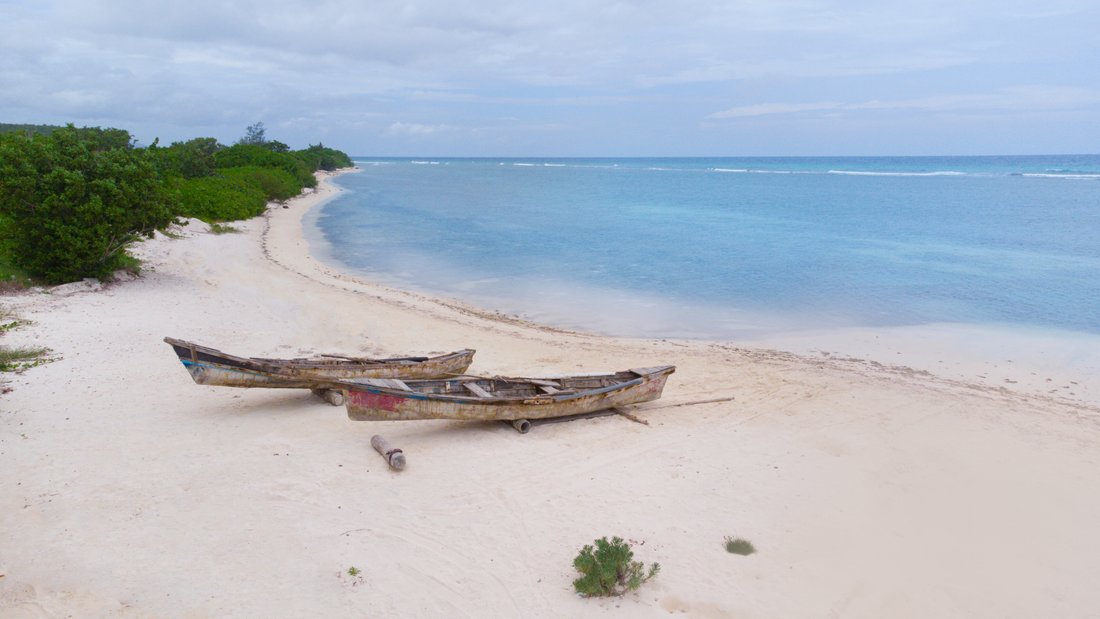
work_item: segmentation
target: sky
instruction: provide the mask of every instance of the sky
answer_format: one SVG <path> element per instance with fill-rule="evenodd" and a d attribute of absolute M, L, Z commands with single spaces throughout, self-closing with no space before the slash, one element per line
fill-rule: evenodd
<path fill-rule="evenodd" d="M 1100 3 L 1095 0 L 874 0 L 583 1 L 463 0 L 190 0 L 184 3 L 149 0 L 0 0 L 0 122 L 128 128 L 143 144 L 211 136 L 232 144 L 257 120 L 266 124 L 267 136 L 298 148 L 320 142 L 358 156 L 734 156 L 1051 154 L 1100 153 Z"/>

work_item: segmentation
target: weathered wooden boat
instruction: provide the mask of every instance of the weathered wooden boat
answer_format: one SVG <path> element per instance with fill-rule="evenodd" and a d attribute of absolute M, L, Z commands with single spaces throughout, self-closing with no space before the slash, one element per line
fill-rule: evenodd
<path fill-rule="evenodd" d="M 197 384 L 235 387 L 304 388 L 323 390 L 343 380 L 374 378 L 398 378 L 419 379 L 461 375 L 470 366 L 475 351 L 467 349 L 435 357 L 363 358 L 328 355 L 310 358 L 286 359 L 248 358 L 239 357 L 186 341 L 167 337 L 163 340 L 173 347 L 179 359 Z"/>
<path fill-rule="evenodd" d="M 435 419 L 525 421 L 583 414 L 610 408 L 654 400 L 660 397 L 669 375 L 675 371 L 674 365 L 620 371 L 612 374 L 570 376 L 547 378 L 463 377 L 435 380 L 363 379 L 341 383 L 348 415 L 353 420 L 402 420 Z"/>

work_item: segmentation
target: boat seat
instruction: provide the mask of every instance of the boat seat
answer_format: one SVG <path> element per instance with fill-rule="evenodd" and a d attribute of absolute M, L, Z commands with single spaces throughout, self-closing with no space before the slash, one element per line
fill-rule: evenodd
<path fill-rule="evenodd" d="M 463 384 L 465 388 L 473 393 L 479 397 L 484 398 L 489 398 L 493 397 L 492 394 L 487 391 L 479 385 L 474 382 L 465 382 Z"/>
<path fill-rule="evenodd" d="M 366 382 L 380 386 L 407 391 L 412 391 L 412 389 L 405 383 L 402 380 L 390 378 L 392 379 L 371 379 Z"/>
<path fill-rule="evenodd" d="M 541 385 L 540 383 L 539 388 L 543 393 L 550 395 L 561 393 L 561 390 L 551 386 L 547 385 Z"/>

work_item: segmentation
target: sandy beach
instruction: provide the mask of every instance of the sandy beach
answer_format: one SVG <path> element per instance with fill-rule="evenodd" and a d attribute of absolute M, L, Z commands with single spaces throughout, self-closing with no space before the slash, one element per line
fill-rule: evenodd
<path fill-rule="evenodd" d="M 938 325 L 891 330 L 794 334 L 753 343 L 622 339 L 550 328 L 447 300 L 361 281 L 313 259 L 303 233 L 304 215 L 339 191 L 325 178 L 318 190 L 236 226 L 242 233 L 213 235 L 198 221 L 136 248 L 146 267 L 139 278 L 76 294 L 26 293 L 1 300 L 30 324 L 5 335 L 5 344 L 49 346 L 58 360 L 11 377 L 0 407 L 0 617 L 666 617 L 1100 617 L 1100 494 L 1100 337 Z M 306 391 L 197 387 L 162 340 L 165 335 L 191 340 L 241 355 L 275 357 L 330 353 L 382 356 L 478 349 L 472 373 L 530 376 L 608 371 L 670 363 L 678 366 L 661 400 L 629 410 L 647 426 L 619 416 L 539 426 L 524 436 L 499 423 L 357 422 Z M 663 566 L 658 577 L 622 598 L 581 599 L 573 591 L 573 558 L 584 543 L 615 534 L 633 542 L 636 559 Z M 369 444 L 378 433 L 406 452 L 408 469 L 394 473 Z M 745 558 L 724 551 L 726 535 L 750 539 L 759 552 Z"/>

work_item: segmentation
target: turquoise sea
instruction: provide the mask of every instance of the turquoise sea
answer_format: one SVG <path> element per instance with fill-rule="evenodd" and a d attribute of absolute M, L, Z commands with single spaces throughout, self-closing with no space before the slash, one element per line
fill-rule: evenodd
<path fill-rule="evenodd" d="M 1100 155 L 1000 157 L 497 159 L 357 158 L 361 172 L 336 178 L 344 193 L 318 210 L 313 219 L 321 257 L 350 271 L 399 287 L 443 295 L 550 324 L 628 336 L 724 338 L 804 328 L 911 325 L 940 322 L 1021 325 L 1100 333 Z"/>

